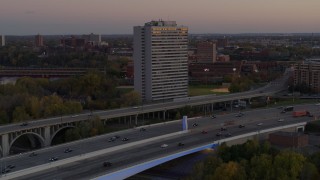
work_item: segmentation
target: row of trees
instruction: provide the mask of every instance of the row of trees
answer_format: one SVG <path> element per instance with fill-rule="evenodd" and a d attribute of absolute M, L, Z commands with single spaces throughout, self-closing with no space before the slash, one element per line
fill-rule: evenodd
<path fill-rule="evenodd" d="M 305 156 L 302 154 L 288 150 L 280 151 L 270 147 L 269 143 L 265 143 L 261 145 L 256 141 L 248 141 L 247 143 L 240 145 L 236 145 L 229 147 L 223 144 L 218 148 L 217 155 L 208 158 L 204 161 L 198 163 L 194 166 L 194 170 L 191 176 L 186 178 L 187 180 L 198 179 L 209 180 L 213 179 L 226 180 L 244 180 L 249 179 L 256 180 L 260 180 L 289 179 L 287 180 L 301 179 L 316 180 L 320 178 L 319 172 L 320 166 L 320 152 L 309 156 Z"/>
<path fill-rule="evenodd" d="M 85 109 L 91 110 L 116 108 L 135 105 L 140 103 L 139 94 L 131 90 L 123 90 L 118 88 L 117 78 L 112 77 L 107 78 L 105 74 L 96 71 L 94 72 L 88 72 L 85 76 L 73 77 L 51 81 L 47 79 L 37 79 L 26 77 L 18 79 L 15 84 L 8 84 L 0 85 L 0 123 L 2 124 L 16 122 L 53 116 L 59 116 L 67 114 L 78 113 Z"/>

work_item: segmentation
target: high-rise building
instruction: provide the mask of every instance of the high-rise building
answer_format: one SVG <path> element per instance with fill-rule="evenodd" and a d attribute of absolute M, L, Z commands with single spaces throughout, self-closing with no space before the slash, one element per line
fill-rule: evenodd
<path fill-rule="evenodd" d="M 81 36 L 85 39 L 86 42 L 91 44 L 94 45 L 100 45 L 101 43 L 101 35 L 99 35 L 91 33 L 91 34 Z"/>
<path fill-rule="evenodd" d="M 167 100 L 177 98 L 187 97 L 188 93 L 188 28 L 184 26 L 177 26 L 176 21 L 164 21 L 161 20 L 148 22 L 143 26 L 138 26 L 134 27 L 134 51 L 133 55 L 134 61 L 134 89 L 141 94 L 142 101 L 156 101 Z"/>
<path fill-rule="evenodd" d="M 216 44 L 213 42 L 203 41 L 205 42 L 199 42 L 197 45 L 197 62 L 200 63 L 212 63 L 216 62 L 216 57 L 217 53 L 216 48 Z"/>
<path fill-rule="evenodd" d="M 42 47 L 44 45 L 43 42 L 43 36 L 42 36 L 39 34 L 35 36 L 35 46 L 38 47 Z"/>
<path fill-rule="evenodd" d="M 5 46 L 5 37 L 6 36 L 2 35 L 0 36 L 1 40 L 0 43 L 1 41 L 1 46 Z"/>

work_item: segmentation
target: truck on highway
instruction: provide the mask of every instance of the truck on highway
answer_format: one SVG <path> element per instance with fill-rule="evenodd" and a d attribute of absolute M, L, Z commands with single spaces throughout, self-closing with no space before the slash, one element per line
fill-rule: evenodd
<path fill-rule="evenodd" d="M 298 117 L 307 116 L 312 117 L 312 116 L 309 111 L 303 110 L 299 111 L 293 111 L 293 117 Z"/>

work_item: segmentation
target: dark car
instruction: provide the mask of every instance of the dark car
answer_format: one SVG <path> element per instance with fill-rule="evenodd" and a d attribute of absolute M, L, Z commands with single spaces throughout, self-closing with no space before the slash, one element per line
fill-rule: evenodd
<path fill-rule="evenodd" d="M 11 171 L 11 169 L 4 168 L 2 171 L 2 173 L 7 173 Z"/>
<path fill-rule="evenodd" d="M 108 142 L 114 142 L 117 138 L 118 137 L 114 136 L 110 138 L 109 138 Z"/>
<path fill-rule="evenodd" d="M 57 161 L 59 159 L 56 157 L 52 157 L 48 160 L 51 161 Z"/>
<path fill-rule="evenodd" d="M 226 135 L 225 133 L 225 137 L 230 137 L 231 135 L 231 133 L 227 133 Z"/>
<path fill-rule="evenodd" d="M 38 156 L 36 155 L 39 155 L 34 152 L 33 151 L 30 155 L 29 153 L 29 157 Z"/>
<path fill-rule="evenodd" d="M 224 127 L 221 127 L 220 130 L 222 131 L 226 131 L 228 129 Z"/>
<path fill-rule="evenodd" d="M 143 132 L 147 130 L 144 128 L 140 128 L 140 132 Z"/>
<path fill-rule="evenodd" d="M 180 143 L 182 142 L 178 143 L 178 146 L 184 146 L 184 143 Z"/>
<path fill-rule="evenodd" d="M 20 124 L 20 126 L 27 126 L 29 124 L 26 122 L 22 122 L 24 123 Z"/>
<path fill-rule="evenodd" d="M 205 134 L 209 133 L 208 132 L 204 130 L 200 133 Z"/>
<path fill-rule="evenodd" d="M 112 164 L 111 162 L 103 162 L 103 166 L 105 167 L 109 167 L 113 165 Z"/>
<path fill-rule="evenodd" d="M 217 137 L 218 135 L 218 137 L 222 135 L 219 131 L 216 135 Z"/>
<path fill-rule="evenodd" d="M 8 169 L 12 169 L 15 168 L 15 165 L 8 165 L 7 167 Z"/>
<path fill-rule="evenodd" d="M 191 126 L 195 127 L 198 126 L 198 125 L 199 124 L 195 123 Z"/>
<path fill-rule="evenodd" d="M 130 139 L 127 138 L 123 138 L 122 141 L 128 141 Z"/>
<path fill-rule="evenodd" d="M 68 153 L 74 151 L 72 149 L 68 148 L 67 147 L 64 151 L 64 153 Z"/>
<path fill-rule="evenodd" d="M 244 125 L 239 125 L 238 127 L 240 128 L 244 128 L 246 126 Z"/>
<path fill-rule="evenodd" d="M 212 115 L 211 118 L 214 119 L 217 117 L 214 115 Z"/>

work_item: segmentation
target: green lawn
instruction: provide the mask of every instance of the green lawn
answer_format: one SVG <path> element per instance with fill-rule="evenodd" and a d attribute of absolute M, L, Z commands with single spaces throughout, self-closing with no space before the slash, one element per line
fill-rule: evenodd
<path fill-rule="evenodd" d="M 189 88 L 188 92 L 189 96 L 197 96 L 202 95 L 219 94 L 227 94 L 229 93 L 217 92 L 212 91 L 213 89 L 221 87 L 219 86 L 214 86 L 210 85 L 212 86 L 198 85 L 200 86 L 189 86 Z"/>

